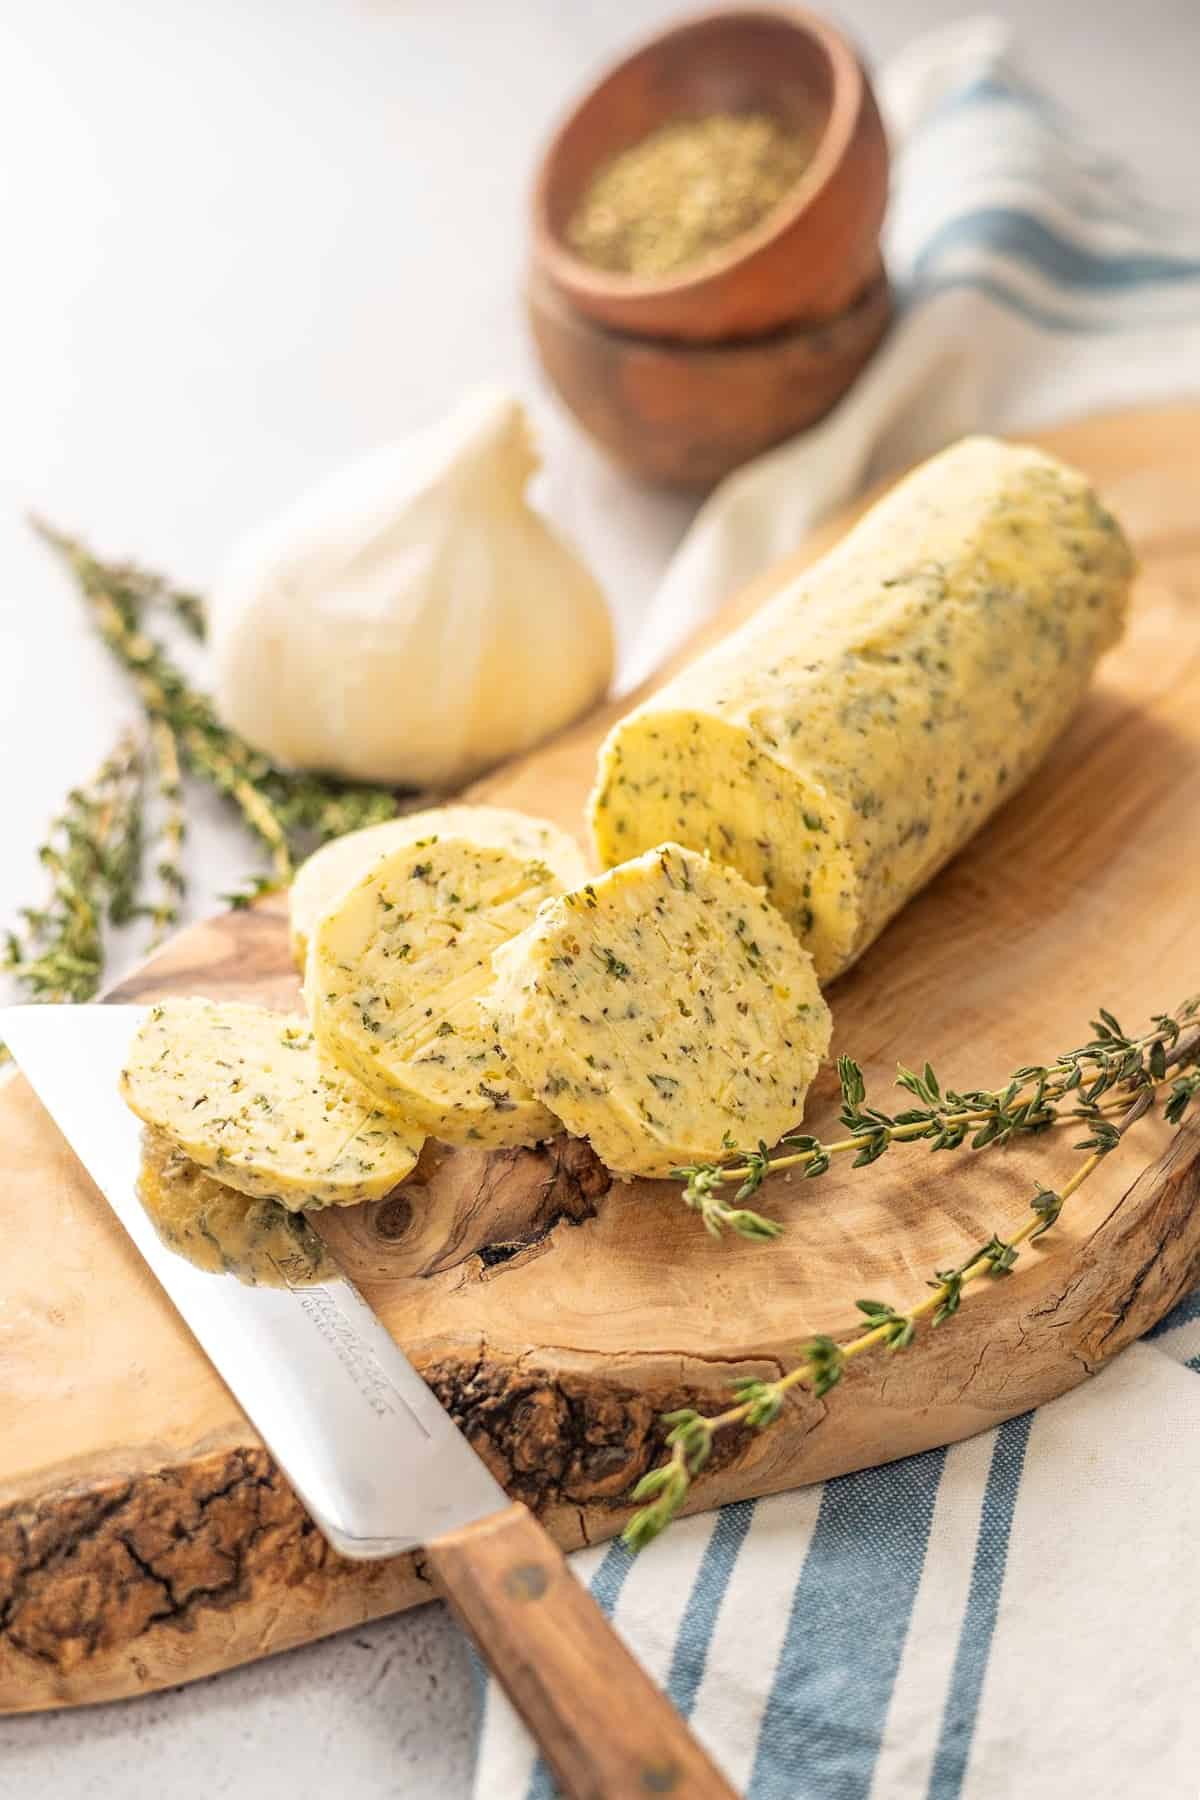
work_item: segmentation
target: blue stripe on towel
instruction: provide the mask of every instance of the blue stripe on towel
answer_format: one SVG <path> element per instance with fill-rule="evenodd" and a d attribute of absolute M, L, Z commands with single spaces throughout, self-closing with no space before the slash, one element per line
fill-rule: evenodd
<path fill-rule="evenodd" d="M 948 93 L 933 107 L 922 121 L 918 131 L 923 134 L 957 112 L 991 104 L 1010 104 L 1019 106 L 1036 115 L 1063 137 L 1073 141 L 1075 134 L 1065 112 L 1043 93 L 1011 80 L 998 71 L 971 78 L 962 85 Z"/>
<path fill-rule="evenodd" d="M 997 75 L 974 77 L 947 95 L 924 117 L 908 139 L 904 150 L 932 135 L 955 113 L 1004 105 L 1031 116 L 1061 144 L 1068 164 L 1063 172 L 1074 190 L 1086 183 L 1088 192 L 1074 191 L 1071 195 L 1072 208 L 1081 215 L 1099 221 L 1151 228 L 1160 232 L 1168 228 L 1194 229 L 1194 219 L 1177 208 L 1164 205 L 1139 192 L 1131 182 L 1129 167 L 1114 157 L 1088 150 L 1085 133 L 1071 115 L 1040 91 Z"/>
<path fill-rule="evenodd" d="M 762 1723 L 749 1793 L 752 1800 L 866 1800 L 928 1545 L 934 1505 L 945 1462 L 946 1450 L 936 1449 L 894 1464 L 837 1478 L 826 1483 L 814 1534 L 795 1595 L 787 1632 Z"/>
<path fill-rule="evenodd" d="M 466 1645 L 470 1679 L 476 1704 L 476 1714 L 472 1741 L 471 1762 L 473 1768 L 478 1770 L 485 1723 L 489 1692 L 489 1670 L 469 1636 Z"/>
<path fill-rule="evenodd" d="M 909 142 L 931 131 L 956 112 L 995 105 L 1016 107 L 1036 117 L 1067 149 L 1075 166 L 1093 178 L 1109 181 L 1128 181 L 1129 167 L 1117 157 L 1090 149 L 1085 130 L 1069 112 L 1044 91 L 1029 86 L 1002 71 L 972 77 L 944 96 L 924 117 Z"/>
<path fill-rule="evenodd" d="M 927 1800 L 957 1800 L 961 1790 L 974 1731 L 985 1673 L 987 1668 L 1005 1574 L 1011 1528 L 1033 1416 L 1031 1412 L 1005 1422 L 998 1431 L 985 1491 L 970 1585 Z"/>
<path fill-rule="evenodd" d="M 924 280 L 902 294 L 902 304 L 909 309 L 938 294 L 963 289 L 984 293 L 997 304 L 1011 310 L 1029 323 L 1047 331 L 1075 334 L 1105 335 L 1138 330 L 1161 329 L 1184 323 L 1200 322 L 1200 294 L 1192 305 L 1172 314 L 1169 319 L 1132 316 L 1120 312 L 1101 318 L 1053 312 L 1033 304 L 993 276 L 964 273 Z"/>
<path fill-rule="evenodd" d="M 635 1555 L 618 1539 L 611 1544 L 590 1583 L 589 1588 L 605 1616 L 611 1618 L 622 1589 L 635 1561 Z M 525 1800 L 554 1800 L 558 1790 L 549 1766 L 540 1756 L 533 1771 Z"/>
<path fill-rule="evenodd" d="M 753 1500 L 729 1504 L 719 1512 L 691 1592 L 675 1644 L 667 1686 L 667 1695 L 685 1720 L 691 1716 L 706 1667 L 711 1640 L 721 1605 L 756 1508 Z"/>
<path fill-rule="evenodd" d="M 1200 280 L 1200 259 L 1144 253 L 1093 251 L 1062 236 L 1034 214 L 1006 206 L 986 206 L 949 220 L 924 244 L 913 269 L 917 279 L 947 253 L 965 248 L 983 250 L 1027 263 L 1055 284 L 1092 291 L 1119 292 L 1154 284 L 1170 284 Z"/>
<path fill-rule="evenodd" d="M 1200 1319 L 1200 1289 L 1196 1289 L 1185 1297 L 1162 1319 L 1145 1334 L 1145 1341 L 1152 1341 L 1171 1331 Z"/>

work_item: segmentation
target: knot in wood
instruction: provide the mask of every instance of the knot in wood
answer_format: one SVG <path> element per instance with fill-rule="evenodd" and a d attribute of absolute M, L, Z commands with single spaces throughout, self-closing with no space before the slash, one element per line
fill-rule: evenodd
<path fill-rule="evenodd" d="M 371 1229 L 375 1236 L 392 1244 L 407 1235 L 413 1223 L 414 1211 L 410 1193 L 406 1190 L 390 1193 L 372 1209 L 370 1221 Z"/>
<path fill-rule="evenodd" d="M 522 1563 L 511 1568 L 506 1574 L 504 1580 L 504 1589 L 507 1596 L 515 1601 L 532 1601 L 543 1597 L 549 1585 L 549 1576 L 545 1568 L 537 1563 Z"/>

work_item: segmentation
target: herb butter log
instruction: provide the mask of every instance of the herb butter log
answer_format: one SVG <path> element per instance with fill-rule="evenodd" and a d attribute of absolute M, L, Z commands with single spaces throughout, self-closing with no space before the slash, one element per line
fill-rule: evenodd
<path fill-rule="evenodd" d="M 609 1168 L 623 1175 L 666 1176 L 681 1164 L 721 1157 L 733 1143 L 773 1143 L 802 1117 L 807 1090 L 830 1042 L 831 1021 L 809 957 L 767 899 L 732 869 L 667 843 L 542 908 L 532 926 L 493 955 L 496 982 L 484 1003 L 493 1016 L 502 1042 L 534 1091 L 575 1136 L 586 1137 Z"/>
<path fill-rule="evenodd" d="M 310 942 L 304 992 L 316 1035 L 333 1059 L 393 1107 L 445 1142 L 500 1148 L 530 1145 L 559 1132 L 556 1120 L 539 1104 L 506 1058 L 478 1002 L 492 982 L 491 952 L 528 925 L 542 902 L 563 891 L 563 883 L 544 861 L 460 837 L 440 838 L 397 849 L 378 863 L 318 921 Z"/>
<path fill-rule="evenodd" d="M 787 585 L 770 604 L 617 725 L 603 747 L 590 811 L 599 859 L 610 865 L 668 837 L 711 852 L 763 887 L 812 953 L 822 981 L 837 976 L 1030 773 L 1077 706 L 1099 656 L 1120 637 L 1134 561 L 1119 526 L 1080 474 L 1039 451 L 980 438 L 965 440 L 915 471 L 864 517 L 835 551 Z"/>
<path fill-rule="evenodd" d="M 244 1195 L 276 1199 L 291 1209 L 358 1202 L 384 1195 L 413 1170 L 424 1139 L 418 1127 L 384 1113 L 373 1096 L 323 1054 L 306 1022 L 248 1004 L 179 998 L 153 1006 L 136 1033 L 120 1085 L 130 1110 L 198 1165 Z"/>

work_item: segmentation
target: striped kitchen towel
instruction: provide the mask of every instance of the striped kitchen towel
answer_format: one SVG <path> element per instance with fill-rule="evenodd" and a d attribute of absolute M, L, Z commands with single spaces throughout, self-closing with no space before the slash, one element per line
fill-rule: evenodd
<path fill-rule="evenodd" d="M 799 545 L 813 525 L 879 475 L 922 459 L 963 434 L 984 429 L 1010 432 L 1102 409 L 1200 392 L 1200 223 L 1165 213 L 1140 191 L 1126 170 L 1082 141 L 1068 117 L 1017 72 L 1003 24 L 979 18 L 921 39 L 881 74 L 878 89 L 892 139 L 894 178 L 885 249 L 900 312 L 890 335 L 847 399 L 821 425 L 737 470 L 706 500 L 658 581 L 620 667 L 623 691 L 642 679 L 733 591 Z M 573 498 L 573 531 L 592 546 L 581 512 L 589 500 L 586 483 Z"/>
<path fill-rule="evenodd" d="M 680 1522 L 639 1559 L 616 1543 L 579 1554 L 572 1565 L 738 1787 L 753 1800 L 1075 1800 L 1193 1800 L 1200 1791 L 1200 1715 L 1194 1673 L 1200 1651 L 1200 1583 L 1192 1548 L 1200 1452 L 1200 1296 L 1195 1296 L 1097 1378 L 1053 1404 L 961 1444 L 783 1496 Z M 1084 143 L 1068 118 L 1018 72 L 1001 25 L 982 19 L 923 40 L 884 73 L 880 87 L 897 157 L 888 251 L 903 311 L 891 337 L 851 396 L 822 426 L 737 472 L 704 505 L 666 571 L 623 676 L 627 684 L 649 669 L 740 582 L 795 546 L 815 521 L 877 473 L 927 454 L 970 429 L 1015 429 L 1092 409 L 1200 391 L 1200 232 L 1157 209 L 1122 169 Z M 555 1785 L 501 1692 L 486 1684 L 475 1788 L 477 1800 L 551 1800 Z"/>
<path fill-rule="evenodd" d="M 753 1800 L 1083 1800 L 1194 1800 L 1200 1785 L 1200 1712 L 1195 1693 L 1200 1634 L 1200 1580 L 1192 1550 L 1200 1444 L 1200 1293 L 1182 1302 L 1150 1336 L 1073 1394 L 961 1444 L 782 1496 L 682 1521 L 636 1559 L 617 1543 L 578 1554 L 572 1564 L 735 1785 Z M 489 1682 L 477 1765 L 476 1800 L 553 1800 L 555 1785 L 498 1688 Z"/>

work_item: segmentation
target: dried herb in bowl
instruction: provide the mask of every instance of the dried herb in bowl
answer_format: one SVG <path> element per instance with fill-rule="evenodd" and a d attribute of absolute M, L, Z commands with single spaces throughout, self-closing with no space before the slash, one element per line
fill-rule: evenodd
<path fill-rule="evenodd" d="M 640 276 L 668 276 L 680 271 L 756 226 L 796 182 L 812 157 L 809 138 L 768 113 L 715 113 L 671 121 L 603 164 L 593 176 L 566 227 L 567 243 L 582 259 L 598 269 Z"/>

